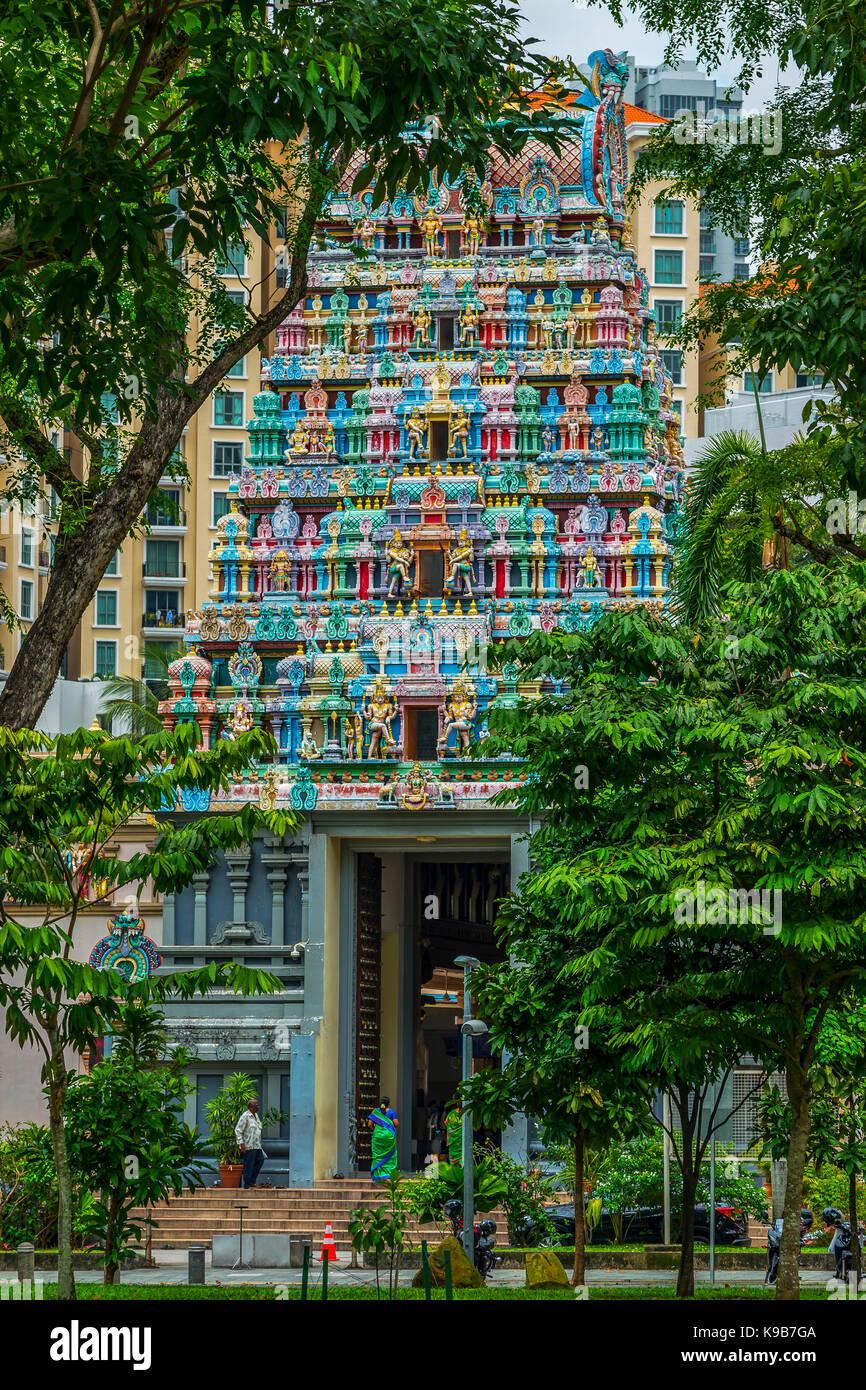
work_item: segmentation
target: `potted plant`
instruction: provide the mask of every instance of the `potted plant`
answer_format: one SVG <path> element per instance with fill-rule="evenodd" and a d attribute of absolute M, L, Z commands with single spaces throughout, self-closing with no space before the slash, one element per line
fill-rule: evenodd
<path fill-rule="evenodd" d="M 234 1132 L 240 1116 L 252 1100 L 257 1098 L 257 1089 L 254 1080 L 244 1073 L 233 1073 L 226 1081 L 217 1096 L 206 1104 L 205 1108 L 213 1149 L 218 1165 L 221 1185 L 226 1188 L 236 1188 L 240 1186 L 244 1161 Z"/>

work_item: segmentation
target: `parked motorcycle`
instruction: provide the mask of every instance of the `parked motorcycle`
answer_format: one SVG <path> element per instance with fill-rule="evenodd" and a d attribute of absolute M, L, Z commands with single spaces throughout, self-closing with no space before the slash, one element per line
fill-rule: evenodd
<path fill-rule="evenodd" d="M 853 1264 L 852 1233 L 850 1223 L 844 1219 L 843 1213 L 837 1208 L 827 1207 L 820 1213 L 825 1227 L 834 1226 L 834 1234 L 827 1251 L 835 1256 L 835 1277 L 846 1281 Z M 858 1229 L 858 1234 L 861 1250 L 864 1244 L 864 1235 L 862 1229 Z"/>
<path fill-rule="evenodd" d="M 491 1219 L 485 1219 L 473 1227 L 474 1239 L 474 1265 L 482 1277 L 486 1279 L 489 1273 L 494 1269 L 500 1258 L 494 1254 L 496 1223 Z"/>
<path fill-rule="evenodd" d="M 473 1226 L 473 1247 L 475 1267 L 484 1279 L 494 1269 L 500 1258 L 494 1254 L 495 1243 L 496 1223 L 488 1218 Z M 451 1232 L 455 1239 L 461 1240 L 463 1229 L 463 1205 L 459 1198 L 450 1198 L 445 1202 L 443 1210 L 451 1228 Z"/>
<path fill-rule="evenodd" d="M 768 1264 L 764 1282 L 770 1285 L 775 1285 L 777 1281 L 781 1240 L 784 1222 L 782 1218 L 777 1218 L 770 1226 L 767 1233 L 767 1242 Z M 800 1252 L 810 1241 L 810 1229 L 812 1225 L 812 1213 L 804 1210 L 801 1213 L 800 1242 Z M 800 1256 L 798 1256 L 798 1265 L 802 1263 Z"/>

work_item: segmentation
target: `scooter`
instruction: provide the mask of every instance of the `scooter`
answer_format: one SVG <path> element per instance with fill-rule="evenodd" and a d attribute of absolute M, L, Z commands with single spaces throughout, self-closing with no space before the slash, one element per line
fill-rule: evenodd
<path fill-rule="evenodd" d="M 828 1248 L 828 1252 L 834 1255 L 836 1264 L 835 1277 L 846 1281 L 853 1264 L 852 1233 L 850 1223 L 845 1220 L 840 1209 L 827 1207 L 822 1211 L 821 1217 L 826 1227 L 834 1226 L 834 1234 Z M 861 1229 L 857 1231 L 861 1249 L 864 1244 L 864 1235 Z"/>
<path fill-rule="evenodd" d="M 769 1285 L 775 1285 L 777 1281 L 781 1241 L 783 1228 L 783 1218 L 778 1218 L 769 1226 L 767 1234 L 767 1242 L 768 1264 L 764 1282 Z M 801 1216 L 800 1245 L 800 1252 L 809 1241 L 809 1223 L 804 1221 Z M 798 1255 L 798 1264 L 803 1263 Z"/>
<path fill-rule="evenodd" d="M 500 1258 L 494 1255 L 496 1224 L 492 1219 L 485 1219 L 473 1227 L 473 1251 L 475 1267 L 484 1279 L 494 1269 Z M 444 1213 L 451 1227 L 451 1232 L 455 1239 L 461 1240 L 463 1229 L 463 1203 L 457 1198 L 451 1198 L 444 1203 Z"/>
<path fill-rule="evenodd" d="M 496 1223 L 490 1219 L 486 1219 L 473 1227 L 474 1239 L 474 1265 L 482 1277 L 486 1279 L 489 1273 L 494 1269 L 500 1258 L 494 1254 Z"/>

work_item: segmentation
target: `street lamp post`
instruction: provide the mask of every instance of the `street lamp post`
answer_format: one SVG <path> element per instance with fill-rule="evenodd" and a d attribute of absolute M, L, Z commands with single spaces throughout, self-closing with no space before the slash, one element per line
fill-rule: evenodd
<path fill-rule="evenodd" d="M 473 1159 L 473 1129 L 471 1113 L 465 1104 L 462 1108 L 463 1219 L 463 1247 L 469 1261 L 474 1263 L 474 1182 Z M 486 1024 L 472 1018 L 468 979 L 470 971 L 480 965 L 480 959 L 470 956 L 457 956 L 454 963 L 463 968 L 464 980 L 463 1022 L 461 1027 L 462 1045 L 462 1079 L 465 1083 L 472 1074 L 472 1037 L 483 1035 L 487 1030 Z"/>

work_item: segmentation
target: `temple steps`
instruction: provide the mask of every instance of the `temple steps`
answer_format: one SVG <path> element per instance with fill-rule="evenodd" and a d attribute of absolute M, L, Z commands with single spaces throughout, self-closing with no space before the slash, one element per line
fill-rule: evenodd
<path fill-rule="evenodd" d="M 312 1235 L 314 1249 L 318 1254 L 327 1221 L 331 1221 L 337 1247 L 342 1251 L 350 1248 L 348 1225 L 353 1207 L 374 1208 L 387 1200 L 387 1194 L 367 1178 L 320 1181 L 311 1188 L 295 1189 L 282 1188 L 242 1191 L 237 1189 L 203 1188 L 152 1206 L 152 1245 L 154 1250 L 184 1247 L 193 1241 L 210 1245 L 213 1234 L 236 1234 L 239 1227 L 239 1206 L 243 1205 L 244 1232 L 293 1232 Z M 413 1241 L 438 1239 L 437 1227 L 411 1221 L 409 1231 Z M 505 1215 L 499 1211 L 492 1214 L 504 1239 Z M 145 1209 L 138 1208 L 133 1215 L 133 1219 L 144 1228 Z"/>

